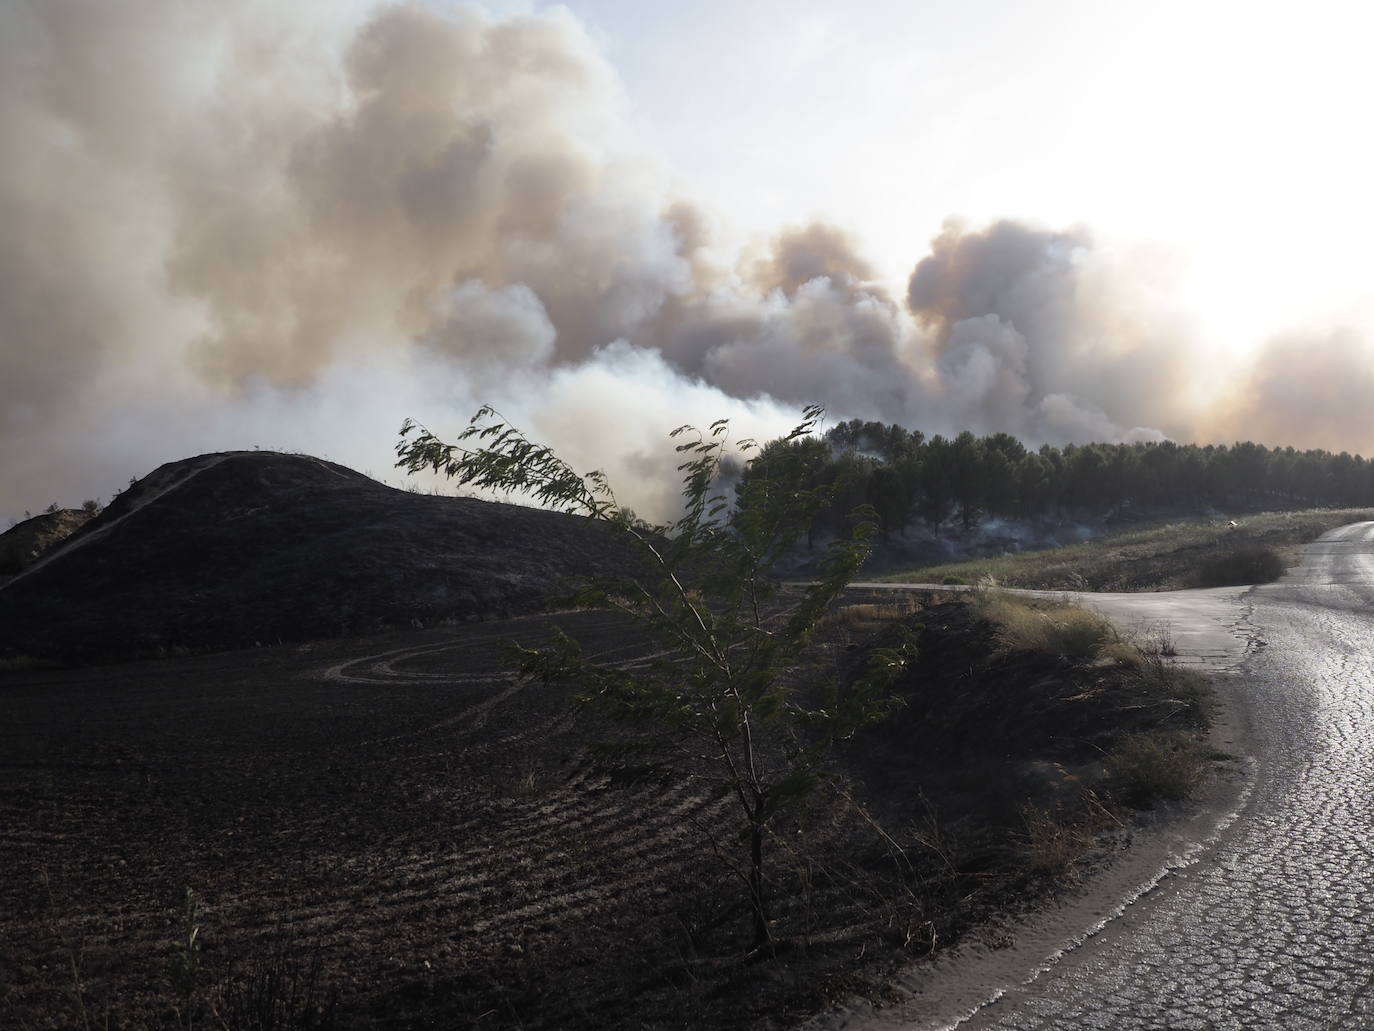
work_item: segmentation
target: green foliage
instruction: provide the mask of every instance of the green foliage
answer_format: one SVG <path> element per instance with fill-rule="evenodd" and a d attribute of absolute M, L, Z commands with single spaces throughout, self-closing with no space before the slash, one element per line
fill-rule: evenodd
<path fill-rule="evenodd" d="M 823 410 L 810 406 L 791 433 L 761 450 L 749 439 L 731 444 L 728 420 L 719 420 L 703 430 L 684 425 L 673 431 L 684 506 L 681 517 L 666 526 L 647 527 L 619 504 L 603 472 L 578 473 L 549 448 L 530 441 L 489 406 L 482 407 L 452 445 L 409 421 L 402 426 L 397 465 L 414 472 L 427 468 L 479 488 L 525 494 L 542 505 L 604 523 L 631 543 L 643 562 L 630 576 L 585 588 L 578 602 L 619 607 L 664 648 L 649 666 L 631 670 L 588 661 L 575 640 L 558 632 L 545 648 L 519 651 L 523 672 L 549 681 L 572 682 L 586 700 L 656 731 L 656 768 L 674 768 L 684 755 L 710 757 L 714 775 L 739 804 L 748 826 L 750 903 L 756 947 L 769 942 L 763 844 L 776 814 L 824 781 L 834 744 L 886 715 L 895 704 L 886 692 L 909 656 L 906 644 L 875 651 L 863 676 L 843 690 L 809 682 L 799 671 L 801 656 L 816 628 L 869 555 L 874 527 L 871 517 L 852 520 L 849 533 L 833 540 L 817 580 L 782 606 L 770 568 L 804 536 L 847 484 L 843 478 L 821 476 L 830 450 L 814 436 Z M 736 489 L 735 506 L 717 489 L 723 465 L 738 455 L 752 455 Z"/>
<path fill-rule="evenodd" d="M 885 540 L 892 531 L 903 529 L 907 520 L 907 509 L 902 479 L 897 470 L 890 466 L 881 466 L 874 469 L 869 476 L 867 485 L 868 501 L 877 515 L 881 531 Z"/>
<path fill-rule="evenodd" d="M 1057 448 L 1047 445 L 1032 453 L 1006 432 L 980 437 L 962 431 L 953 440 L 874 422 L 850 421 L 831 428 L 824 437 L 832 454 L 820 478 L 857 468 L 886 532 L 919 518 L 937 531 L 955 515 L 967 531 L 985 514 L 1003 517 L 1116 516 L 1145 507 L 1195 511 L 1212 507 L 1247 513 L 1264 509 L 1374 505 L 1374 463 L 1355 454 L 1267 447 L 1250 442 L 1201 446 L 1167 441 L 1114 444 L 1094 443 Z M 825 528 L 839 525 L 851 506 L 837 495 L 836 504 L 817 517 Z"/>

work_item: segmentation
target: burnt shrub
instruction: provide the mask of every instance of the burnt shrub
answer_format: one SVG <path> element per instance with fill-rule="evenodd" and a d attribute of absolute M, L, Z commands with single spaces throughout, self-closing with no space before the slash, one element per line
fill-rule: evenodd
<path fill-rule="evenodd" d="M 1256 544 L 1245 544 L 1233 548 L 1202 563 L 1196 573 L 1196 585 L 1200 587 L 1216 587 L 1266 583 L 1276 580 L 1283 575 L 1286 567 L 1282 556 L 1272 548 Z"/>

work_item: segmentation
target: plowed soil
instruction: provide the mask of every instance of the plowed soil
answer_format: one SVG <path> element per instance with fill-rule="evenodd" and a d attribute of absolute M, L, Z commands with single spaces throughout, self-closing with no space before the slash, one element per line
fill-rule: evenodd
<path fill-rule="evenodd" d="M 734 804 L 705 776 L 635 784 L 594 762 L 592 746 L 612 731 L 561 691 L 513 679 L 504 641 L 541 641 L 555 621 L 603 661 L 633 663 L 649 650 L 619 617 L 595 611 L 104 667 L 0 674 L 0 913 L 0 1025 L 19 1027 L 524 1027 L 784 1027 L 854 991 L 876 991 L 888 970 L 1054 890 L 1057 882 L 1028 869 L 1015 816 L 1028 801 L 1048 805 L 1071 760 L 1052 730 L 1093 696 L 1101 724 L 1114 723 L 1110 671 L 1075 667 L 1048 656 L 998 655 L 988 629 L 957 604 L 919 614 L 923 661 L 903 690 L 951 699 L 975 728 L 978 705 L 1005 715 L 1007 692 L 1037 683 L 1018 713 L 1016 756 L 978 752 L 977 736 L 946 753 L 930 745 L 952 724 L 895 723 L 855 746 L 841 791 L 823 791 L 769 842 L 778 955 L 750 959 Z M 819 647 L 817 664 L 843 663 L 863 648 L 841 622 Z M 970 773 L 961 784 L 948 767 L 955 751 Z M 970 802 L 971 783 L 994 802 Z"/>

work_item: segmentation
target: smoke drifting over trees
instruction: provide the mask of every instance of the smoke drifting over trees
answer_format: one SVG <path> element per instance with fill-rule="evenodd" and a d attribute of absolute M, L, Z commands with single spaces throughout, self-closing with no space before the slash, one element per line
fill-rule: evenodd
<path fill-rule="evenodd" d="M 745 470 L 743 480 L 769 477 L 772 463 L 784 457 L 806 459 L 812 483 L 825 483 L 832 491 L 831 502 L 815 521 L 817 530 L 825 536 L 846 532 L 859 505 L 872 505 L 884 541 L 922 524 L 933 533 L 957 525 L 967 532 L 984 519 L 1062 523 L 1118 517 L 1154 518 L 1219 509 L 1235 513 L 1299 508 L 1368 506 L 1374 503 L 1374 463 L 1359 456 L 1316 449 L 1270 448 L 1247 441 L 1229 445 L 1179 445 L 1172 441 L 1053 446 L 1030 450 L 1005 432 L 979 437 L 966 430 L 952 439 L 858 419 L 834 425 L 821 439 L 769 441 L 760 458 Z"/>
<path fill-rule="evenodd" d="M 65 0 L 4 0 L 0 5 L 0 366 L 0 511 L 20 511 L 38 497 L 98 494 L 161 462 L 199 450 L 235 447 L 301 448 L 382 473 L 401 418 L 458 419 L 484 399 L 579 463 L 616 465 L 636 479 L 672 425 L 726 416 L 763 438 L 785 427 L 800 404 L 822 401 L 835 416 L 877 419 L 939 432 L 1013 433 L 1035 443 L 1249 437 L 1277 443 L 1370 450 L 1365 427 L 1317 429 L 1306 417 L 1334 388 L 1360 398 L 1374 382 L 1361 341 L 1345 336 L 1334 350 L 1282 341 L 1214 386 L 1186 324 L 1139 262 L 1097 246 L 1088 230 L 1054 231 L 1009 220 L 981 228 L 950 223 L 930 245 L 916 239 L 906 296 L 895 297 L 844 230 L 818 222 L 780 228 L 775 238 L 739 252 L 724 243 L 709 211 L 669 186 L 670 175 L 634 141 L 619 83 L 576 18 L 562 11 L 500 19 L 475 10 L 413 4 L 179 4 L 157 0 L 95 5 Z M 649 514 L 671 505 L 671 483 L 628 500 Z"/>

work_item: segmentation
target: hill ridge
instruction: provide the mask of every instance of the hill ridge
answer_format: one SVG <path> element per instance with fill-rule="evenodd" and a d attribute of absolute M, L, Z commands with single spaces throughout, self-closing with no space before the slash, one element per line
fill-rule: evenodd
<path fill-rule="evenodd" d="M 202 470 L 209 464 L 215 464 L 239 452 L 207 454 L 163 464 L 136 483 L 149 485 L 142 492 L 148 496 L 133 499 L 131 503 L 121 504 L 132 491 L 126 491 L 117 497 L 100 513 L 65 539 L 45 551 L 37 560 L 0 586 L 0 591 L 74 549 L 107 536 L 111 528 L 134 514 L 147 504 L 182 485 L 186 480 Z M 189 468 L 186 476 L 179 477 L 168 484 L 156 484 L 162 471 L 184 466 Z M 206 459 L 216 459 L 214 463 L 206 463 Z"/>
<path fill-rule="evenodd" d="M 84 661 L 345 635 L 387 628 L 517 615 L 545 609 L 569 588 L 623 564 L 626 556 L 607 529 L 579 517 L 476 499 L 416 494 L 381 484 L 351 469 L 313 456 L 256 451 L 216 452 L 164 464 L 130 486 L 101 514 L 0 589 L 0 652 Z"/>

